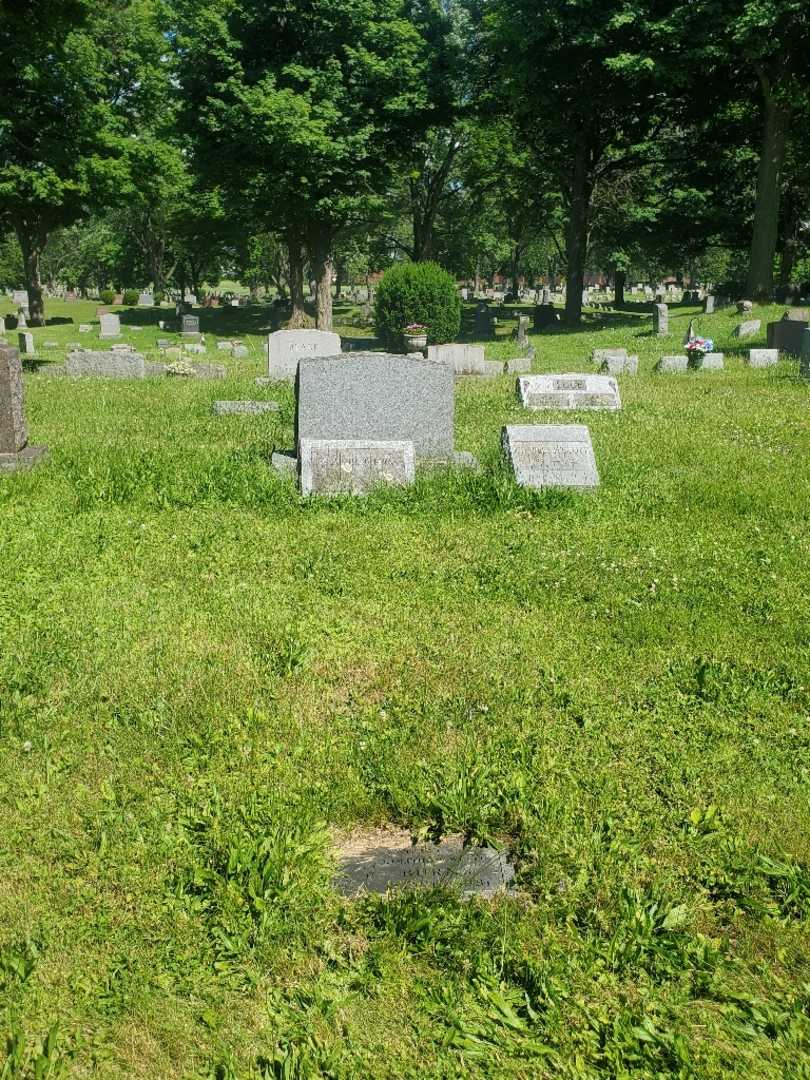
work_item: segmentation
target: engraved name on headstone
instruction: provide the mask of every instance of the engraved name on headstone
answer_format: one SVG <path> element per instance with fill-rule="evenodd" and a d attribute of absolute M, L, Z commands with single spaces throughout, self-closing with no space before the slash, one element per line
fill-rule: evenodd
<path fill-rule="evenodd" d="M 294 380 L 296 376 L 299 362 L 303 357 L 331 357 L 341 355 L 341 341 L 339 335 L 328 331 L 314 330 L 281 330 L 269 335 L 267 344 L 268 366 L 268 378 Z"/>
<path fill-rule="evenodd" d="M 596 488 L 600 483 L 589 431 L 586 425 L 507 425 L 502 432 L 502 443 L 505 454 L 512 467 L 517 485 L 533 488 Z"/>
<path fill-rule="evenodd" d="M 200 321 L 198 316 L 187 314 L 183 314 L 181 317 L 181 334 L 198 334 L 200 331 Z"/>
<path fill-rule="evenodd" d="M 413 442 L 407 441 L 300 439 L 298 446 L 299 476 L 300 488 L 302 495 L 320 494 L 333 495 L 345 494 L 362 495 L 380 486 L 408 486 L 414 482 L 415 472 Z"/>
<path fill-rule="evenodd" d="M 519 396 L 524 407 L 532 410 L 551 409 L 575 410 L 580 409 L 603 409 L 616 410 L 621 408 L 618 385 L 613 378 L 603 375 L 568 373 L 567 374 L 529 375 L 520 377 L 518 381 Z"/>

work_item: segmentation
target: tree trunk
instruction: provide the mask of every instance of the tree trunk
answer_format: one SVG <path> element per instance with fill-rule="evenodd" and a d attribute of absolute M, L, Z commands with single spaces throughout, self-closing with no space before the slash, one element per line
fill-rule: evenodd
<path fill-rule="evenodd" d="M 333 267 L 332 250 L 332 238 L 325 229 L 319 231 L 313 236 L 309 245 L 309 251 L 313 274 L 316 284 L 316 327 L 321 330 L 332 330 L 332 295 L 331 291 Z"/>
<path fill-rule="evenodd" d="M 614 276 L 614 306 L 622 305 L 626 302 L 624 293 L 626 280 L 626 273 L 623 271 L 616 270 Z"/>
<path fill-rule="evenodd" d="M 20 223 L 16 230 L 23 257 L 24 283 L 28 294 L 29 306 L 27 321 L 30 326 L 43 326 L 45 322 L 44 302 L 40 274 L 40 259 L 46 238 L 35 229 L 28 227 L 26 223 Z"/>
<path fill-rule="evenodd" d="M 588 170 L 588 151 L 586 140 L 582 136 L 575 150 L 571 180 L 568 221 L 566 232 L 566 285 L 565 322 L 573 327 L 581 322 L 582 296 L 584 284 L 584 270 L 587 247 L 587 228 L 590 197 Z"/>
<path fill-rule="evenodd" d="M 777 240 L 780 194 L 780 179 L 785 150 L 790 114 L 789 107 L 778 99 L 766 76 L 759 74 L 763 95 L 764 125 L 760 158 L 746 294 L 749 299 L 770 299 L 773 294 L 773 268 Z"/>
<path fill-rule="evenodd" d="M 784 242 L 780 260 L 779 281 L 780 285 L 787 286 L 791 284 L 797 249 L 797 242 L 795 234 L 786 238 Z"/>
<path fill-rule="evenodd" d="M 479 254 L 476 258 L 475 275 L 475 282 L 474 295 L 477 296 L 481 293 L 481 258 Z"/>
<path fill-rule="evenodd" d="M 305 262 L 301 244 L 296 239 L 290 239 L 288 243 L 289 273 L 289 287 L 292 311 L 288 326 L 292 328 L 305 328 L 309 322 L 305 309 L 304 288 L 304 270 Z"/>

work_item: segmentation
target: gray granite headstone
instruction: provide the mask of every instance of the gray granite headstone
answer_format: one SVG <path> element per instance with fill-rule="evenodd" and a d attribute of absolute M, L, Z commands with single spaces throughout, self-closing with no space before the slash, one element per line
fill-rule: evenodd
<path fill-rule="evenodd" d="M 21 355 L 32 356 L 35 352 L 33 334 L 29 332 L 23 332 L 18 334 L 18 344 Z"/>
<path fill-rule="evenodd" d="M 257 415 L 279 411 L 279 403 L 272 401 L 244 400 L 220 400 L 213 402 L 212 409 L 213 414 L 218 416 L 235 414 L 252 415 Z"/>
<path fill-rule="evenodd" d="M 706 371 L 713 370 L 724 370 L 724 353 L 712 352 L 691 356 L 689 358 L 689 366 L 697 370 L 702 370 Z"/>
<path fill-rule="evenodd" d="M 353 898 L 368 893 L 384 894 L 396 888 L 429 888 L 444 887 L 457 891 L 465 899 L 475 896 L 491 898 L 507 891 L 514 881 L 514 869 L 504 854 L 491 848 L 464 845 L 462 839 L 450 838 L 437 844 L 421 843 L 407 847 L 393 846 L 382 843 L 361 853 L 346 855 L 340 859 L 335 883 L 338 890 L 344 897 Z"/>
<path fill-rule="evenodd" d="M 346 494 L 363 495 L 380 486 L 408 486 L 414 483 L 415 471 L 413 442 L 406 440 L 372 440 L 300 439 L 298 443 L 298 461 L 300 490 L 303 495 L 319 494 L 332 495 Z"/>
<path fill-rule="evenodd" d="M 4 317 L 0 316 L 0 335 L 6 335 L 6 330 L 5 321 Z"/>
<path fill-rule="evenodd" d="M 666 336 L 668 333 L 668 306 L 663 303 L 656 303 L 653 308 L 653 324 L 654 330 L 657 336 Z"/>
<path fill-rule="evenodd" d="M 485 347 L 463 344 L 444 344 L 440 345 L 428 346 L 427 352 L 428 360 L 449 364 L 456 375 L 478 375 L 486 377 L 495 377 L 503 374 L 503 362 L 485 360 Z"/>
<path fill-rule="evenodd" d="M 132 350 L 109 351 L 85 351 L 68 353 L 65 364 L 66 375 L 75 376 L 91 376 L 112 378 L 143 379 L 146 373 L 144 356 Z"/>
<path fill-rule="evenodd" d="M 22 373 L 18 350 L 6 345 L 0 345 L 0 471 L 13 471 L 31 466 L 45 454 L 45 447 L 29 447 L 27 443 L 28 435 L 24 409 L 24 402 Z"/>
<path fill-rule="evenodd" d="M 808 327 L 810 323 L 802 321 L 782 319 L 767 324 L 767 344 L 769 348 L 795 356 L 801 356 L 804 329 Z"/>
<path fill-rule="evenodd" d="M 761 325 L 761 320 L 756 319 L 741 322 L 734 327 L 732 331 L 732 336 L 738 338 L 742 338 L 754 335 L 759 332 Z"/>
<path fill-rule="evenodd" d="M 454 373 L 449 364 L 385 353 L 353 353 L 330 357 L 306 357 L 299 360 L 296 387 L 296 445 L 300 439 L 368 439 L 374 441 L 413 441 L 416 458 L 452 458 L 454 433 Z"/>
<path fill-rule="evenodd" d="M 748 353 L 747 365 L 752 368 L 764 368 L 778 364 L 778 349 L 750 349 Z"/>
<path fill-rule="evenodd" d="M 146 306 L 150 307 L 154 306 L 154 295 L 148 292 L 141 292 L 138 297 L 138 306 Z"/>
<path fill-rule="evenodd" d="M 198 316 L 187 314 L 183 314 L 181 317 L 181 333 L 186 334 L 200 334 L 200 321 Z"/>
<path fill-rule="evenodd" d="M 639 358 L 638 355 L 623 355 L 609 354 L 602 361 L 599 369 L 601 373 L 612 375 L 625 374 L 637 375 L 638 371 Z"/>
<path fill-rule="evenodd" d="M 533 351 L 530 346 L 530 355 L 510 359 L 504 362 L 503 367 L 504 374 L 512 375 L 527 374 L 531 373 Z"/>
<path fill-rule="evenodd" d="M 518 485 L 533 488 L 593 488 L 598 486 L 599 478 L 589 431 L 585 425 L 510 425 L 503 428 L 502 441 L 504 452 L 511 465 Z"/>
<path fill-rule="evenodd" d="M 600 409 L 619 410 L 621 406 L 618 384 L 610 376 L 589 374 L 567 373 L 566 374 L 532 375 L 521 376 L 518 380 L 518 390 L 521 402 L 525 408 L 534 410 L 551 409 L 573 410 L 580 409 Z"/>
<path fill-rule="evenodd" d="M 685 355 L 671 355 L 662 357 L 655 366 L 654 370 L 659 373 L 684 373 L 688 371 L 688 357 Z"/>
<path fill-rule="evenodd" d="M 704 298 L 703 305 L 704 314 L 712 314 L 715 310 L 715 297 L 710 294 Z"/>
<path fill-rule="evenodd" d="M 267 350 L 268 362 L 268 378 L 295 380 L 299 361 L 306 357 L 333 357 L 341 355 L 341 343 L 339 335 L 333 332 L 317 330 L 280 330 L 268 336 Z"/>
<path fill-rule="evenodd" d="M 121 331 L 119 315 L 112 313 L 105 313 L 100 316 L 100 338 L 112 338 L 120 336 Z"/>
<path fill-rule="evenodd" d="M 11 295 L 13 304 L 24 311 L 27 315 L 29 312 L 29 298 L 27 290 L 13 290 Z"/>

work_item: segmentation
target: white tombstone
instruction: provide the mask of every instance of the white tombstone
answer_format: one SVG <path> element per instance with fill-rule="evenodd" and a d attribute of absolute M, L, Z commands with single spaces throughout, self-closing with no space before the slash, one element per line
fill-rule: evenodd
<path fill-rule="evenodd" d="M 535 411 L 549 409 L 573 410 L 580 409 L 598 409 L 619 410 L 621 406 L 618 384 L 614 378 L 604 375 L 567 373 L 563 374 L 533 375 L 521 376 L 518 381 L 519 396 L 524 407 Z"/>
<path fill-rule="evenodd" d="M 428 360 L 449 364 L 457 375 L 481 375 L 487 377 L 494 377 L 503 374 L 504 368 L 503 362 L 485 360 L 485 347 L 462 344 L 442 344 L 444 345 L 428 346 L 427 353 Z"/>
<path fill-rule="evenodd" d="M 748 355 L 747 363 L 750 368 L 762 368 L 777 365 L 779 356 L 778 349 L 750 349 Z"/>
<path fill-rule="evenodd" d="M 341 341 L 339 335 L 333 332 L 317 330 L 281 330 L 267 336 L 268 378 L 294 380 L 297 374 L 298 362 L 302 357 L 325 356 L 337 356 L 341 354 Z"/>
<path fill-rule="evenodd" d="M 590 489 L 599 486 L 599 478 L 589 431 L 585 425 L 509 425 L 502 429 L 502 446 L 519 486 L 534 488 L 569 488 Z"/>
<path fill-rule="evenodd" d="M 121 332 L 120 323 L 120 319 L 118 315 L 113 313 L 105 313 L 100 316 L 100 339 L 119 337 Z"/>

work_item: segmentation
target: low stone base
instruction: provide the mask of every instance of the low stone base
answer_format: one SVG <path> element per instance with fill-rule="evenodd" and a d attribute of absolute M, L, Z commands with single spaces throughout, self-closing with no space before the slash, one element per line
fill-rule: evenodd
<path fill-rule="evenodd" d="M 455 451 L 450 458 L 440 458 L 418 459 L 416 463 L 419 467 L 437 468 L 450 467 L 471 469 L 477 471 L 481 468 L 478 460 L 472 453 L 465 451 Z M 288 451 L 275 451 L 271 456 L 271 466 L 280 473 L 288 473 L 295 476 L 298 470 L 298 459 L 294 450 Z"/>
<path fill-rule="evenodd" d="M 17 453 L 0 453 L 0 472 L 12 472 L 30 469 L 46 456 L 48 447 L 40 446 L 27 446 Z"/>

